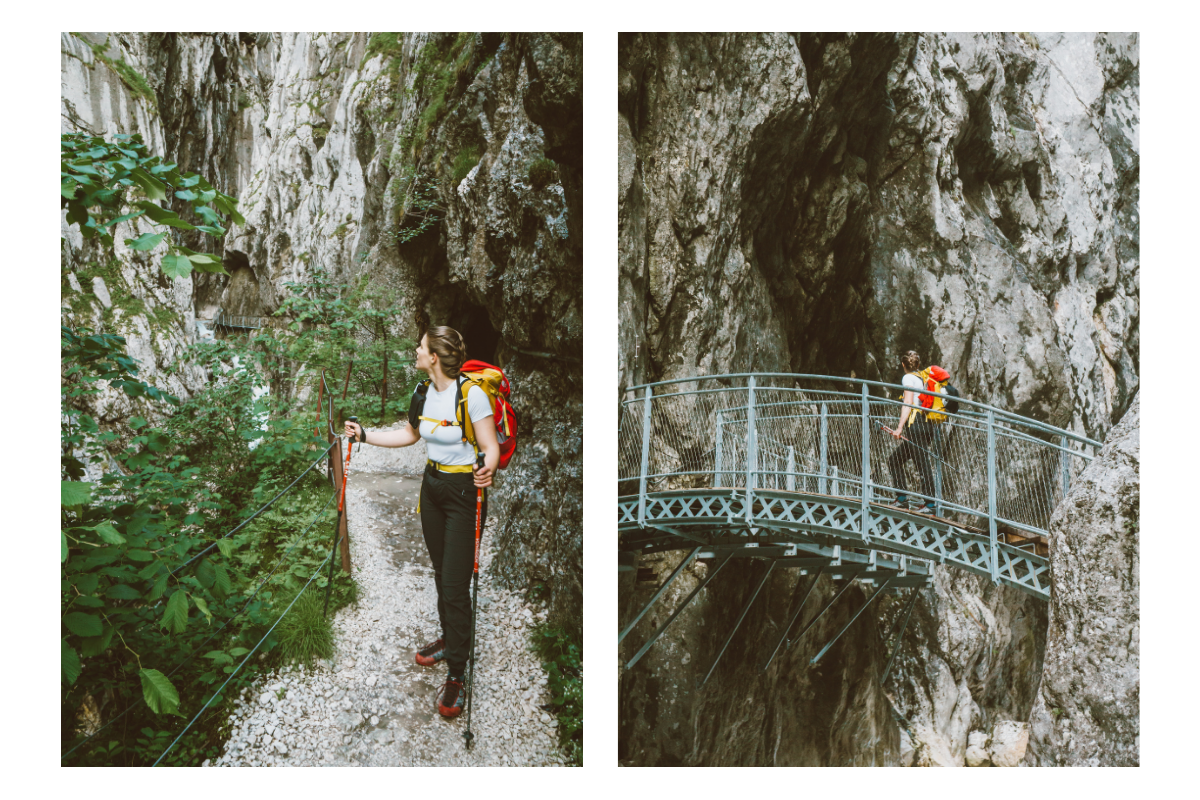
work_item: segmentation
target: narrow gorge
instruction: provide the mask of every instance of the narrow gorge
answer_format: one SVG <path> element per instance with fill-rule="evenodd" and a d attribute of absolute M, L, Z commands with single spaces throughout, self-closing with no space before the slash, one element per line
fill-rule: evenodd
<path fill-rule="evenodd" d="M 221 237 L 177 224 L 166 242 L 151 250 L 132 248 L 129 239 L 151 229 L 141 218 L 115 223 L 112 247 L 83 236 L 64 209 L 61 247 L 63 329 L 122 335 L 140 379 L 186 402 L 215 384 L 215 368 L 183 359 L 188 347 L 211 336 L 220 319 L 247 317 L 273 329 L 308 329 L 287 303 L 300 286 L 369 291 L 395 299 L 385 309 L 364 305 L 377 342 L 396 342 L 390 378 L 384 361 L 382 404 L 406 399 L 416 378 L 409 349 L 427 325 L 448 325 L 462 332 L 470 357 L 502 365 L 513 384 L 512 402 L 521 421 L 519 450 L 490 500 L 488 586 L 512 599 L 537 594 L 545 624 L 578 640 L 582 631 L 583 165 L 582 34 L 246 33 L 62 33 L 61 133 L 104 137 L 137 134 L 153 155 L 206 178 L 217 191 L 236 198 L 242 218 Z M 145 421 L 137 401 L 103 382 L 99 393 L 80 400 L 114 457 Z M 296 422 L 311 420 L 319 386 L 305 367 L 278 360 L 262 376 L 273 400 L 292 405 Z M 225 272 L 196 270 L 172 280 L 160 266 L 168 244 L 221 259 Z M 84 703 L 105 723 L 116 709 L 97 696 Z M 114 465 L 87 463 L 90 482 Z M 337 414 L 365 414 L 365 409 L 337 407 Z M 341 390 L 341 373 L 328 379 Z"/>
<path fill-rule="evenodd" d="M 898 356 L 911 348 L 947 370 L 965 397 L 1105 443 L 1049 520 L 1051 602 L 945 567 L 935 568 L 932 588 L 922 590 L 885 682 L 889 633 L 899 628 L 902 600 L 887 596 L 856 621 L 816 667 L 808 662 L 868 598 L 859 586 L 817 623 L 808 639 L 759 671 L 803 589 L 781 571 L 769 576 L 708 683 L 696 688 L 763 572 L 743 559 L 701 592 L 637 665 L 619 673 L 619 759 L 625 765 L 963 766 L 1134 765 L 1139 763 L 1138 453 L 1139 325 L 1139 46 L 1137 34 L 801 34 L 621 34 L 618 61 L 619 300 L 618 402 L 630 386 L 702 375 L 797 372 L 899 383 Z M 679 551 L 640 556 L 619 579 L 620 622 L 624 628 L 683 559 Z M 641 624 L 651 631 L 704 580 L 713 566 L 693 561 Z M 836 593 L 823 579 L 810 602 L 819 609 Z M 642 642 L 635 635 L 618 652 L 624 665 Z"/>

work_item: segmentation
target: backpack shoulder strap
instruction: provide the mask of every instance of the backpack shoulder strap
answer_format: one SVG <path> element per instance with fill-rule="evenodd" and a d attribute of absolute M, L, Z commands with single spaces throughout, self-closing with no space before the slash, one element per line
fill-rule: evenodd
<path fill-rule="evenodd" d="M 461 373 L 458 377 L 455 402 L 455 414 L 456 420 L 463 432 L 463 441 L 471 444 L 474 449 L 478 452 L 478 446 L 476 442 L 473 425 L 470 416 L 468 404 L 469 389 L 473 386 L 479 386 L 480 382 Z"/>

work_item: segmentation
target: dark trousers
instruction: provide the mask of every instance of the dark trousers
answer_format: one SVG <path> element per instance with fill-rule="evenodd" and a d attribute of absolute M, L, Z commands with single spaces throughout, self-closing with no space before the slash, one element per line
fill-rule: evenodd
<path fill-rule="evenodd" d="M 476 501 L 476 490 L 471 473 L 444 473 L 427 466 L 423 479 L 420 497 L 422 531 L 434 569 L 438 601 L 437 608 L 446 648 L 446 660 L 451 675 L 464 675 L 468 661 L 472 623 L 470 591 L 474 564 Z M 486 499 L 482 511 L 481 527 L 486 518 Z"/>
<path fill-rule="evenodd" d="M 921 493 L 932 498 L 935 492 L 932 470 L 932 460 L 929 454 L 933 451 L 934 427 L 922 416 L 906 428 L 903 434 L 909 441 L 901 441 L 895 450 L 888 458 L 888 465 L 892 476 L 893 484 L 899 493 L 907 492 L 904 470 L 905 463 L 910 460 L 915 461 L 921 480 Z"/>

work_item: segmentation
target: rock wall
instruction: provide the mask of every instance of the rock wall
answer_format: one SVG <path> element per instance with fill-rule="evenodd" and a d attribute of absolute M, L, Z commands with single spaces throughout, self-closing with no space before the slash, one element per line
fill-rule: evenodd
<path fill-rule="evenodd" d="M 151 334 L 180 345 L 188 340 L 190 320 L 222 308 L 231 314 L 270 315 L 287 295 L 286 282 L 305 280 L 318 265 L 342 283 L 363 277 L 398 288 L 407 325 L 391 334 L 415 338 L 423 323 L 451 325 L 464 333 L 470 356 L 503 364 L 513 382 L 513 404 L 522 420 L 521 445 L 492 500 L 501 506 L 494 571 L 508 587 L 524 589 L 540 581 L 550 588 L 553 625 L 579 626 L 582 600 L 582 36 L 575 34 L 84 34 L 87 41 L 109 43 L 104 62 L 79 36 L 63 34 L 63 128 L 108 133 L 140 131 L 154 150 L 240 199 L 246 225 L 232 227 L 222 242 L 187 234 L 188 247 L 222 252 L 230 275 L 201 275 L 169 286 L 158 275 L 155 253 L 136 269 L 142 283 L 157 283 L 185 324 Z M 125 273 L 141 262 L 118 246 L 117 257 Z M 64 295 L 76 260 L 64 254 Z M 416 199 L 426 200 L 432 223 L 423 226 Z M 170 350 L 156 363 L 161 371 L 174 361 Z M 135 297 L 154 293 L 130 283 Z"/>
<path fill-rule="evenodd" d="M 912 347 L 951 372 L 964 395 L 1103 440 L 1137 392 L 1139 348 L 1138 167 L 1138 38 L 1136 34 L 626 34 L 619 39 L 619 385 L 724 372 L 791 371 L 898 381 L 897 354 Z M 773 576 L 731 645 L 749 654 L 739 671 L 724 661 L 702 692 L 693 689 L 683 653 L 708 665 L 754 577 L 718 576 L 642 663 L 621 677 L 621 756 L 625 763 L 747 764 L 966 763 L 969 740 L 1020 743 L 1009 723 L 1025 724 L 1037 695 L 1046 637 L 1046 605 L 974 577 L 940 570 L 934 588 L 919 600 L 888 684 L 877 689 L 884 656 L 882 638 L 900 611 L 896 602 L 864 615 L 828 655 L 842 666 L 809 671 L 806 660 L 823 641 L 763 675 L 751 667 L 765 645 L 745 630 L 775 635 L 794 596 L 795 577 Z M 631 572 L 620 584 L 623 621 L 649 598 L 654 584 L 637 584 Z M 781 718 L 810 721 L 785 735 L 755 707 L 764 702 Z M 642 559 L 661 581 L 678 560 L 677 554 Z M 833 610 L 821 621 L 836 631 L 849 617 Z M 1004 744 L 995 758 L 1007 764 L 1018 748 Z M 641 645 L 634 634 L 621 649 L 626 660 Z M 689 568 L 693 587 L 706 566 Z"/>
<path fill-rule="evenodd" d="M 1102 451 L 1074 485 L 1050 522 L 1055 545 L 1051 554 L 1051 570 L 1056 588 L 1050 604 L 1044 674 L 1033 712 L 1030 763 L 1046 766 L 1139 766 L 1140 756 L 1140 555 L 1140 404 L 1137 397 L 1119 425 L 1111 431 Z"/>

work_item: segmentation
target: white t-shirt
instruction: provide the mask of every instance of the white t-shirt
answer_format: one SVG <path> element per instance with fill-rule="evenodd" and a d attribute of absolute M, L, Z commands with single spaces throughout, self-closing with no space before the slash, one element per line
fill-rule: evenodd
<path fill-rule="evenodd" d="M 907 389 L 918 391 L 925 389 L 924 383 L 918 375 L 911 373 L 903 375 L 902 382 L 902 386 Z M 914 424 L 919 417 L 923 413 L 915 408 L 910 409 L 909 425 Z M 912 406 L 920 406 L 923 395 L 914 394 Z"/>
<path fill-rule="evenodd" d="M 456 418 L 454 404 L 457 391 L 457 384 L 452 382 L 445 391 L 437 392 L 431 382 L 428 388 L 423 412 L 421 416 L 441 420 L 448 420 L 451 424 L 443 426 L 424 420 L 420 420 L 419 433 L 426 443 L 428 459 L 447 465 L 472 465 L 475 461 L 475 451 L 469 442 L 462 441 L 463 434 L 460 426 L 453 424 Z M 488 398 L 485 392 L 477 386 L 471 386 L 467 395 L 467 409 L 473 424 L 477 426 L 481 421 L 493 414 Z"/>
<path fill-rule="evenodd" d="M 918 391 L 923 390 L 925 387 L 921 378 L 917 375 L 913 373 L 907 373 L 902 379 L 902 386 L 906 389 L 910 389 Z"/>

